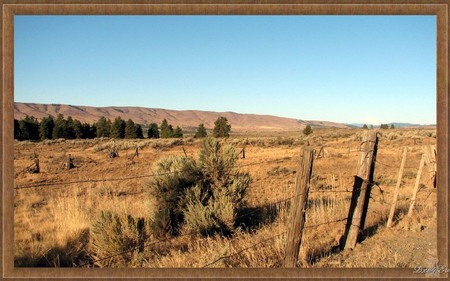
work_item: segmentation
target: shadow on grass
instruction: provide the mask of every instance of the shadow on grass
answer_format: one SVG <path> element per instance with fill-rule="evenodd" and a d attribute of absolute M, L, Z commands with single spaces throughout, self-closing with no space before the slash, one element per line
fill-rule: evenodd
<path fill-rule="evenodd" d="M 74 267 L 85 262 L 90 259 L 86 251 L 86 246 L 89 240 L 89 229 L 83 229 L 79 234 L 68 240 L 64 246 L 56 246 L 49 249 L 45 252 L 38 256 L 16 256 L 14 259 L 14 266 L 17 267 Z"/>
<path fill-rule="evenodd" d="M 280 214 L 280 210 L 289 208 L 289 202 L 282 202 L 284 203 L 271 204 L 267 204 L 259 206 L 253 207 L 245 207 L 238 210 L 235 223 L 235 227 L 239 227 L 245 231 L 251 232 L 261 228 L 262 226 L 267 225 L 274 223 Z"/>
<path fill-rule="evenodd" d="M 345 245 L 344 236 L 342 235 L 339 240 L 339 244 L 328 247 L 308 253 L 308 264 L 312 265 L 318 262 L 324 257 L 331 255 L 337 254 L 343 251 Z M 364 230 L 360 232 L 358 236 L 357 243 L 361 243 L 368 238 L 374 236 L 381 227 L 386 226 L 387 220 L 387 216 L 383 216 L 377 221 L 371 225 L 364 228 Z M 398 219 L 401 215 L 406 213 L 408 209 L 407 207 L 401 207 L 397 208 L 394 214 L 394 225 L 398 223 Z"/>

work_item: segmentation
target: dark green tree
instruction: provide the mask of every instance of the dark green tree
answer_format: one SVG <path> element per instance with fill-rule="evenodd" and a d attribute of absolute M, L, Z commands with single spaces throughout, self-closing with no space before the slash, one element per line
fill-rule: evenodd
<path fill-rule="evenodd" d="M 126 122 L 119 116 L 120 117 L 116 117 L 111 127 L 110 137 L 113 138 L 123 139 L 125 136 L 125 134 Z"/>
<path fill-rule="evenodd" d="M 70 116 L 69 115 L 65 123 L 64 124 L 63 128 L 64 134 L 63 134 L 65 139 L 74 139 L 76 138 L 74 126 L 74 121 L 72 117 Z"/>
<path fill-rule="evenodd" d="M 14 120 L 14 139 L 20 140 L 21 138 L 19 123 L 19 120 L 15 119 Z"/>
<path fill-rule="evenodd" d="M 216 137 L 229 137 L 229 134 L 231 130 L 231 126 L 232 125 L 228 124 L 228 121 L 226 117 L 219 117 L 215 122 L 214 124 L 215 126 L 213 130 L 213 136 Z"/>
<path fill-rule="evenodd" d="M 55 125 L 55 123 L 53 117 L 49 115 L 48 117 L 43 117 L 41 120 L 39 128 L 39 132 L 40 138 L 41 140 L 48 139 L 52 139 L 53 130 Z"/>
<path fill-rule="evenodd" d="M 19 127 L 21 140 L 39 140 L 39 123 L 36 118 L 27 115 L 25 118 L 20 120 L 19 123 Z"/>
<path fill-rule="evenodd" d="M 125 138 L 129 139 L 133 139 L 137 138 L 136 130 L 136 126 L 133 120 L 131 119 L 130 119 L 126 122 L 125 131 Z"/>
<path fill-rule="evenodd" d="M 382 129 L 389 129 L 389 125 L 387 124 L 381 124 L 380 127 Z"/>
<path fill-rule="evenodd" d="M 163 138 L 171 138 L 173 137 L 174 131 L 172 125 L 168 124 L 167 120 L 165 119 L 164 119 L 161 124 L 160 127 L 160 137 Z"/>
<path fill-rule="evenodd" d="M 143 130 L 141 125 L 139 124 L 137 124 L 136 127 L 136 138 L 142 139 L 143 138 L 144 138 L 143 134 Z"/>
<path fill-rule="evenodd" d="M 313 133 L 313 130 L 311 126 L 309 125 L 307 125 L 303 131 L 303 134 L 307 135 L 311 135 L 309 134 Z"/>
<path fill-rule="evenodd" d="M 63 115 L 62 114 L 58 114 L 56 119 L 55 121 L 55 125 L 52 134 L 52 138 L 55 139 L 64 138 L 64 136 L 65 132 L 64 132 L 66 123 L 65 125 L 66 120 L 65 120 Z"/>
<path fill-rule="evenodd" d="M 88 123 L 82 123 L 81 126 L 81 134 L 83 139 L 90 139 L 95 138 L 95 136 L 96 132 L 92 130 L 91 125 Z"/>
<path fill-rule="evenodd" d="M 155 123 L 151 123 L 149 128 L 147 132 L 147 137 L 150 138 L 159 138 L 160 136 L 158 128 L 158 125 Z"/>
<path fill-rule="evenodd" d="M 395 128 L 394 124 L 391 124 L 390 127 L 390 129 L 395 129 Z"/>
<path fill-rule="evenodd" d="M 97 121 L 96 126 L 96 136 L 100 138 L 101 137 L 108 137 L 110 136 L 111 126 L 111 122 L 110 120 L 105 118 L 106 117 L 102 117 Z"/>
<path fill-rule="evenodd" d="M 83 126 L 81 122 L 79 120 L 75 119 L 73 122 L 73 126 L 74 134 L 76 139 L 80 139 L 87 138 L 83 132 Z"/>
<path fill-rule="evenodd" d="M 173 132 L 173 137 L 176 138 L 181 138 L 183 137 L 183 133 L 181 128 L 178 125 L 175 130 Z"/>
<path fill-rule="evenodd" d="M 92 126 L 88 126 L 90 127 L 89 132 L 90 139 L 91 138 L 96 138 L 97 136 L 97 128 L 95 122 Z"/>
<path fill-rule="evenodd" d="M 206 128 L 205 128 L 203 123 L 200 123 L 198 127 L 196 132 L 194 136 L 194 138 L 203 138 L 207 136 L 207 133 Z"/>
<path fill-rule="evenodd" d="M 364 129 L 368 129 L 368 127 L 365 123 L 362 128 Z"/>

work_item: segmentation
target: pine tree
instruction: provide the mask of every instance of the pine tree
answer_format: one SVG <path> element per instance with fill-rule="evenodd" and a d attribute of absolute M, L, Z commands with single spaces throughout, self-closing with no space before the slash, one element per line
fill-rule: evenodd
<path fill-rule="evenodd" d="M 96 138 L 97 136 L 97 128 L 95 123 L 91 126 L 90 127 L 89 134 L 90 138 Z"/>
<path fill-rule="evenodd" d="M 231 129 L 231 125 L 228 124 L 228 121 L 226 117 L 220 117 L 214 122 L 215 126 L 213 130 L 213 136 L 216 137 L 229 137 L 229 133 Z"/>
<path fill-rule="evenodd" d="M 50 114 L 48 117 L 43 117 L 41 120 L 39 128 L 39 132 L 40 138 L 41 140 L 48 139 L 52 139 L 53 130 L 55 125 L 55 123 L 53 118 Z"/>
<path fill-rule="evenodd" d="M 155 123 L 151 123 L 149 128 L 147 132 L 147 137 L 150 138 L 158 138 L 160 137 L 158 127 L 159 126 Z"/>
<path fill-rule="evenodd" d="M 368 129 L 368 127 L 365 123 L 362 128 L 364 129 Z"/>
<path fill-rule="evenodd" d="M 194 138 L 203 138 L 207 136 L 207 133 L 206 128 L 205 128 L 203 123 L 200 123 L 198 127 L 196 132 L 194 136 Z"/>
<path fill-rule="evenodd" d="M 39 140 L 39 123 L 36 118 L 27 115 L 24 119 L 19 120 L 20 139 L 23 140 Z"/>
<path fill-rule="evenodd" d="M 125 138 L 129 139 L 133 139 L 137 138 L 135 122 L 134 124 L 133 120 L 129 119 L 126 123 L 125 130 Z"/>
<path fill-rule="evenodd" d="M 105 118 L 106 117 L 102 117 L 97 121 L 96 126 L 96 136 L 100 138 L 101 137 L 108 137 L 110 136 L 111 126 L 111 122 L 110 120 Z"/>
<path fill-rule="evenodd" d="M 125 121 L 120 118 L 122 117 L 116 117 L 113 123 L 112 123 L 110 135 L 111 138 L 118 138 L 123 139 L 125 136 L 125 131 L 126 125 Z"/>
<path fill-rule="evenodd" d="M 395 128 L 394 124 L 391 124 L 390 127 L 390 129 L 395 129 Z"/>
<path fill-rule="evenodd" d="M 64 138 L 69 139 L 74 139 L 76 138 L 74 126 L 74 121 L 72 117 L 70 116 L 69 115 L 65 123 L 64 124 L 63 128 L 64 134 L 63 132 Z"/>
<path fill-rule="evenodd" d="M 174 131 L 172 125 L 169 125 L 166 119 L 164 119 L 161 124 L 160 127 L 160 137 L 163 138 L 172 138 L 174 133 Z"/>
<path fill-rule="evenodd" d="M 312 127 L 309 125 L 307 125 L 303 131 L 304 134 L 307 135 L 311 135 L 309 134 L 313 133 Z"/>
<path fill-rule="evenodd" d="M 79 120 L 75 119 L 73 122 L 73 127 L 74 135 L 76 139 L 81 139 L 86 137 L 83 134 L 83 129 L 82 124 Z"/>
<path fill-rule="evenodd" d="M 52 137 L 54 139 L 64 138 L 64 132 L 65 120 L 63 115 L 62 114 L 58 114 L 56 119 L 55 121 L 55 125 L 53 130 Z"/>
<path fill-rule="evenodd" d="M 140 124 L 137 124 L 136 127 L 136 138 L 142 139 L 143 138 L 144 138 L 143 134 L 143 130 Z"/>
<path fill-rule="evenodd" d="M 183 133 L 181 128 L 178 126 L 177 126 L 173 133 L 173 137 L 176 138 L 181 138 L 183 137 Z"/>
<path fill-rule="evenodd" d="M 91 127 L 89 123 L 82 123 L 81 126 L 81 133 L 82 137 L 80 138 L 87 139 L 91 139 L 95 137 L 95 135 L 92 135 L 92 131 Z"/>
<path fill-rule="evenodd" d="M 20 133 L 19 120 L 15 119 L 14 120 L 14 139 L 19 140 L 23 139 L 22 138 Z"/>

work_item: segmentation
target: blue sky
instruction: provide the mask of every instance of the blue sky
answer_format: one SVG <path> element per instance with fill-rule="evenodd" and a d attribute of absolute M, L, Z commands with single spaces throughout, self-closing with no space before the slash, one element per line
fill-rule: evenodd
<path fill-rule="evenodd" d="M 347 123 L 405 122 L 427 124 L 436 124 L 436 16 L 23 16 L 15 16 L 15 87 L 14 100 L 20 102 L 51 103 L 98 106 L 137 106 L 183 110 L 190 109 L 276 115 L 306 120 L 323 120 Z"/>

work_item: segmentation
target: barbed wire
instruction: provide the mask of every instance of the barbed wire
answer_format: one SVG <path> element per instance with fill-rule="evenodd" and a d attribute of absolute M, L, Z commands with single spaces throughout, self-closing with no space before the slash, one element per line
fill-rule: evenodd
<path fill-rule="evenodd" d="M 305 225 L 304 228 L 312 228 L 317 227 L 323 225 L 327 225 L 336 223 L 344 221 L 348 219 L 348 217 L 340 219 L 337 220 L 331 221 L 329 221 L 313 225 Z"/>
<path fill-rule="evenodd" d="M 230 258 L 234 256 L 238 255 L 253 248 L 270 240 L 272 240 L 277 237 L 283 235 L 287 233 L 288 232 L 283 232 L 278 234 L 262 240 L 257 243 L 245 248 L 238 251 L 232 254 L 224 256 L 222 256 L 211 262 L 201 267 L 204 268 L 208 267 L 216 263 L 221 260 Z"/>
<path fill-rule="evenodd" d="M 120 181 L 127 180 L 144 178 L 148 178 L 173 174 L 181 172 L 182 171 L 173 171 L 169 172 L 156 174 L 152 174 L 138 175 L 126 177 L 116 178 L 92 179 L 72 181 L 62 182 L 54 182 L 38 183 L 26 185 L 17 186 L 13 189 L 22 189 L 38 187 L 46 186 L 67 185 L 82 183 L 94 183 L 99 182 Z M 281 163 L 290 161 L 294 161 L 290 158 L 282 158 L 278 159 L 244 164 L 230 166 L 226 168 L 240 168 L 250 166 L 265 164 L 277 163 Z"/>

